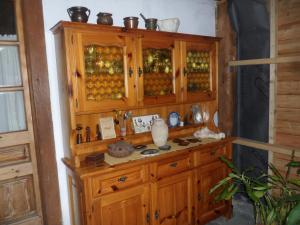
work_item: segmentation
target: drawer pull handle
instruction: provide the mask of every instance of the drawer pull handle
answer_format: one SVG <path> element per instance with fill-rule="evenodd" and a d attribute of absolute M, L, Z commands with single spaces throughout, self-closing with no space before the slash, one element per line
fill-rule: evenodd
<path fill-rule="evenodd" d="M 168 165 L 171 167 L 176 168 L 177 166 L 177 162 L 175 162 Z"/>
<path fill-rule="evenodd" d="M 121 176 L 123 177 L 118 178 L 118 182 L 124 182 L 128 179 L 127 178 L 126 176 Z"/>
<path fill-rule="evenodd" d="M 214 149 L 210 152 L 210 156 L 211 154 L 212 156 L 216 154 L 217 150 L 218 149 Z"/>

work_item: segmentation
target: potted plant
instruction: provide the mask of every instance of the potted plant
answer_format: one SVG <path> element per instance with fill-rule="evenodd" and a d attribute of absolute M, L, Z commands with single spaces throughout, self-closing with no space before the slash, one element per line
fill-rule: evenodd
<path fill-rule="evenodd" d="M 287 168 L 286 174 L 282 175 L 271 162 L 268 166 L 273 173 L 269 175 L 261 172 L 260 176 L 254 178 L 249 176 L 249 174 L 253 169 L 246 170 L 242 172 L 237 169 L 234 164 L 222 156 L 220 158 L 231 170 L 227 177 L 222 180 L 211 189 L 210 193 L 217 191 L 219 191 L 215 199 L 217 201 L 231 199 L 233 195 L 242 190 L 253 204 L 255 211 L 255 219 L 257 224 L 272 225 L 300 225 L 300 179 L 290 177 L 291 168 L 298 168 L 297 173 L 299 176 L 300 172 L 300 162 L 294 160 L 294 151 L 290 161 L 286 166 Z"/>

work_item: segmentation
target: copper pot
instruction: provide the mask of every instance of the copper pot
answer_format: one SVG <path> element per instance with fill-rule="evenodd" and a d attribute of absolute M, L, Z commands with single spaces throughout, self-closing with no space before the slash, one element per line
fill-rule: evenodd
<path fill-rule="evenodd" d="M 90 10 L 88 8 L 79 6 L 73 6 L 75 7 L 68 8 L 67 11 L 69 15 L 72 22 L 79 22 L 86 23 L 88 20 L 90 14 Z"/>
<path fill-rule="evenodd" d="M 125 28 L 129 29 L 133 28 L 137 28 L 138 26 L 138 17 L 126 17 L 122 20 L 124 20 L 124 24 Z"/>

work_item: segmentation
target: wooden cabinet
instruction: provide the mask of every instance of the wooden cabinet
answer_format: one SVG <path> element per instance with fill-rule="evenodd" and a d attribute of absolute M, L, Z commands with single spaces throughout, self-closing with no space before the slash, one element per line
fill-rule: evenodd
<path fill-rule="evenodd" d="M 137 39 L 138 43 L 137 53 L 138 55 L 138 73 L 139 105 L 149 105 L 172 103 L 177 103 L 180 91 L 178 88 L 180 79 L 179 74 L 179 56 L 180 48 L 179 41 L 171 37 L 167 37 L 166 35 L 158 34 L 150 34 L 148 35 L 143 35 Z"/>
<path fill-rule="evenodd" d="M 118 32 L 100 32 L 90 33 L 77 31 L 70 34 L 71 40 L 69 44 L 73 47 L 69 50 L 73 53 L 68 55 L 70 61 L 73 68 L 73 73 L 71 77 L 73 89 L 72 93 L 76 112 L 97 111 L 101 111 L 102 109 L 109 110 L 126 108 L 135 105 L 136 98 L 135 87 L 135 79 L 133 75 L 133 67 L 136 60 L 134 52 L 134 41 L 132 35 Z"/>
<path fill-rule="evenodd" d="M 197 207 L 197 213 L 196 224 L 204 224 L 212 219 L 217 217 L 223 214 L 227 210 L 225 201 L 219 202 L 214 202 L 215 194 L 209 194 L 209 190 L 221 180 L 226 177 L 228 172 L 226 166 L 222 163 L 216 161 L 216 162 L 204 166 L 199 168 L 195 170 L 196 176 L 196 185 Z"/>
<path fill-rule="evenodd" d="M 206 105 L 211 116 L 217 111 L 216 90 L 218 38 L 195 35 L 134 29 L 126 30 L 120 27 L 64 22 L 59 22 L 52 30 L 55 36 L 55 41 L 57 57 L 58 79 L 59 88 L 61 92 L 60 96 L 62 113 L 64 117 L 64 126 L 67 130 L 65 136 L 70 136 L 70 152 L 68 152 L 76 167 L 80 167 L 81 163 L 88 154 L 96 152 L 105 151 L 107 142 L 99 141 L 96 129 L 100 117 L 116 116 L 115 111 L 131 111 L 133 116 L 140 116 L 150 114 L 158 114 L 166 120 L 169 113 L 173 111 L 180 113 L 181 118 L 189 118 L 191 104 L 197 104 Z M 76 136 L 78 127 L 82 128 L 83 141 L 78 142 Z M 90 131 L 90 143 L 82 143 L 88 140 L 84 136 L 88 127 Z M 134 133 L 132 124 L 126 123 L 128 134 Z M 117 139 L 120 137 L 120 126 L 116 126 Z M 145 141 L 150 141 L 152 136 L 148 135 Z M 196 130 L 190 129 L 189 135 Z M 129 139 L 138 139 L 133 135 Z"/>
<path fill-rule="evenodd" d="M 151 185 L 152 201 L 153 225 L 188 225 L 192 224 L 192 203 L 193 199 L 192 186 L 192 175 L 191 171 L 187 171 L 179 174 L 167 177 L 156 182 Z"/>
<path fill-rule="evenodd" d="M 186 225 L 203 224 L 221 215 L 230 216 L 231 212 L 231 201 L 214 203 L 214 195 L 209 195 L 209 190 L 218 182 L 226 176 L 229 171 L 226 166 L 216 156 L 220 154 L 230 156 L 231 152 L 231 142 L 227 139 L 207 146 L 203 145 L 196 148 L 182 150 L 170 156 L 166 154 L 156 157 L 146 159 L 141 162 L 131 162 L 110 168 L 106 166 L 97 169 L 92 167 L 90 173 L 88 169 L 78 169 L 78 172 L 72 172 L 72 177 L 82 176 L 77 181 L 76 187 L 79 187 L 77 199 L 81 199 L 78 208 L 82 209 L 82 225 L 132 225 L 136 224 L 159 225 Z M 71 214 L 79 215 L 79 212 Z"/>
<path fill-rule="evenodd" d="M 183 79 L 181 83 L 183 90 L 183 102 L 195 102 L 199 99 L 206 100 L 212 100 L 216 98 L 216 86 L 217 60 L 216 56 L 217 42 L 207 41 L 186 41 L 181 43 L 181 67 L 183 70 Z"/>
<path fill-rule="evenodd" d="M 217 43 L 216 38 L 210 38 L 192 35 L 138 30 L 126 32 L 116 27 L 109 27 L 73 24 L 64 22 L 53 29 L 57 36 L 63 35 L 66 41 L 61 44 L 66 45 L 64 55 L 70 84 L 73 88 L 69 91 L 72 96 L 75 112 L 87 112 L 104 111 L 152 105 L 170 104 L 188 102 L 196 102 L 200 100 L 213 100 L 216 95 L 216 61 Z M 65 32 L 56 33 L 61 27 Z"/>
<path fill-rule="evenodd" d="M 96 199 L 93 203 L 92 209 L 93 209 L 92 215 L 93 219 L 93 225 L 144 225 L 149 224 L 150 220 L 149 207 L 149 187 L 146 185 L 142 186 L 139 186 L 104 196 L 99 199 Z"/>

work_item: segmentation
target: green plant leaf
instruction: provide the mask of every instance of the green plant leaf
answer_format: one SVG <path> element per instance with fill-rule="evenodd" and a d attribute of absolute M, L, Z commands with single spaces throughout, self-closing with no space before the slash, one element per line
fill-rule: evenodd
<path fill-rule="evenodd" d="M 300 203 L 298 203 L 290 212 L 287 218 L 286 225 L 300 225 Z"/>
<path fill-rule="evenodd" d="M 290 196 L 288 196 L 283 200 L 286 202 L 292 201 L 293 203 L 293 201 L 298 202 L 300 201 L 300 194 L 294 194 Z"/>
<path fill-rule="evenodd" d="M 224 185 L 232 179 L 231 177 L 227 177 L 225 178 L 219 182 L 212 188 L 210 189 L 209 194 L 213 193 L 215 191 L 219 188 Z"/>
<path fill-rule="evenodd" d="M 300 179 L 289 179 L 288 181 L 289 183 L 297 186 L 300 187 Z"/>
<path fill-rule="evenodd" d="M 228 176 L 232 178 L 239 179 L 241 178 L 237 175 L 233 173 L 229 173 Z"/>
<path fill-rule="evenodd" d="M 264 196 L 267 191 L 267 188 L 266 190 L 256 191 L 254 191 L 252 192 L 254 196 L 258 199 L 262 198 Z"/>
<path fill-rule="evenodd" d="M 273 224 L 273 223 L 275 220 L 276 216 L 276 212 L 274 208 L 272 208 L 270 212 L 269 210 L 266 220 L 267 224 L 269 225 Z"/>
<path fill-rule="evenodd" d="M 228 167 L 234 171 L 235 173 L 239 174 L 239 172 L 237 168 L 236 168 L 232 162 L 225 158 L 227 157 L 224 156 L 220 156 L 220 160 L 224 162 L 227 166 Z"/>
<path fill-rule="evenodd" d="M 300 167 L 300 161 L 291 161 L 285 166 L 290 167 Z"/>
<path fill-rule="evenodd" d="M 284 178 L 272 163 L 271 164 L 270 162 L 269 167 L 273 173 L 275 175 L 271 176 L 279 182 L 283 184 L 284 184 L 286 183 Z"/>
<path fill-rule="evenodd" d="M 264 186 L 257 186 L 253 187 L 254 190 L 261 191 L 265 191 L 269 189 L 267 185 L 262 185 Z"/>

